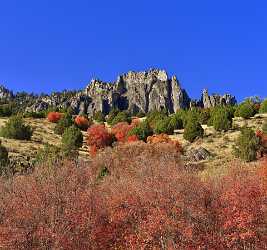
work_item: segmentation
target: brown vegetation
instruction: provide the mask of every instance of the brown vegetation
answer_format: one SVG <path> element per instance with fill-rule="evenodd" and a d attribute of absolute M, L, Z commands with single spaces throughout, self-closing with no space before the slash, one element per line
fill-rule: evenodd
<path fill-rule="evenodd" d="M 263 160 L 262 167 L 255 170 L 248 167 L 235 164 L 225 176 L 214 183 L 213 178 L 203 182 L 196 174 L 187 172 L 184 168 L 175 146 L 169 143 L 154 143 L 134 142 L 130 144 L 121 144 L 115 148 L 108 148 L 98 154 L 88 166 L 82 164 L 78 166 L 71 162 L 63 162 L 51 168 L 44 166 L 38 168 L 33 174 L 26 176 L 14 177 L 12 181 L 1 181 L 0 190 L 0 247 L 7 249 L 265 249 L 267 245 L 266 231 L 267 227 L 266 207 L 267 185 L 267 164 Z"/>
<path fill-rule="evenodd" d="M 157 135 L 149 136 L 147 139 L 147 143 L 153 143 L 151 144 L 160 143 L 168 143 L 174 145 L 177 150 L 177 152 L 182 152 L 182 147 L 178 140 L 174 140 L 170 139 L 170 137 L 166 134 L 161 134 Z"/>

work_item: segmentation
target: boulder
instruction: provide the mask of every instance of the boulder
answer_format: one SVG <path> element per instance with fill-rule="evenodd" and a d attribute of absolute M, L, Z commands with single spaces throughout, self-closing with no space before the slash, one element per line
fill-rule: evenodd
<path fill-rule="evenodd" d="M 194 148 L 190 150 L 187 153 L 186 151 L 185 158 L 186 160 L 192 162 L 196 162 L 208 159 L 211 155 L 209 151 L 206 149 L 202 147 L 198 147 L 200 148 Z"/>

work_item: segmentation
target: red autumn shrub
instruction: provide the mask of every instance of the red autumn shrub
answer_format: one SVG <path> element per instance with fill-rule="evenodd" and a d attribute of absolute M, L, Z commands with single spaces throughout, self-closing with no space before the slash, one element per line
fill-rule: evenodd
<path fill-rule="evenodd" d="M 261 166 L 258 170 L 258 174 L 260 179 L 260 182 L 262 186 L 262 189 L 266 196 L 267 196 L 267 157 L 265 157 L 262 162 Z M 266 212 L 267 214 L 267 209 Z"/>
<path fill-rule="evenodd" d="M 262 172 L 246 166 L 242 168 L 238 166 L 216 182 L 210 181 L 203 182 L 197 174 L 186 171 L 181 162 L 179 154 L 170 143 L 154 143 L 134 142 L 121 144 L 114 148 L 106 148 L 91 160 L 89 167 L 82 163 L 66 162 L 57 163 L 55 167 L 39 166 L 32 174 L 14 177 L 10 180 L 2 179 L 0 183 L 0 244 L 2 249 L 220 249 L 267 249 L 266 226 L 266 191 L 262 184 L 263 177 L 267 176 L 266 169 Z"/>
<path fill-rule="evenodd" d="M 263 135 L 263 131 L 259 130 L 255 130 L 257 131 L 255 133 L 257 137 L 261 137 Z"/>
<path fill-rule="evenodd" d="M 77 126 L 82 130 L 85 130 L 86 131 L 90 126 L 92 124 L 86 117 L 82 116 L 76 116 L 75 121 L 74 121 Z"/>
<path fill-rule="evenodd" d="M 215 202 L 216 211 L 218 218 L 219 236 L 221 234 L 220 243 L 223 249 L 265 249 L 267 246 L 267 236 L 263 229 L 267 226 L 266 216 L 264 219 L 264 205 L 266 197 L 266 193 L 264 193 L 261 187 L 261 181 L 259 181 L 259 175 L 249 170 L 235 166 L 235 168 L 226 175 L 220 182 L 220 187 L 218 191 L 218 196 Z"/>
<path fill-rule="evenodd" d="M 139 141 L 139 139 L 137 135 L 132 135 L 127 137 L 126 142 L 130 143 L 133 142 Z"/>
<path fill-rule="evenodd" d="M 93 148 L 93 152 L 105 147 L 111 145 L 112 141 L 112 136 L 108 131 L 105 126 L 106 125 L 94 124 L 96 125 L 92 125 L 87 131 L 87 144 L 91 147 Z M 92 154 L 92 151 L 91 152 Z"/>
<path fill-rule="evenodd" d="M 130 124 L 130 125 L 126 122 L 120 122 L 113 126 L 111 131 L 114 135 L 117 141 L 120 142 L 124 142 L 128 141 L 128 135 L 129 131 L 130 131 L 139 123 L 135 122 Z M 134 137 L 133 136 L 130 140 L 130 141 L 133 140 Z"/>
<path fill-rule="evenodd" d="M 53 123 L 57 123 L 63 116 L 63 114 L 58 112 L 49 112 L 47 116 L 48 121 Z"/>
<path fill-rule="evenodd" d="M 259 153 L 262 158 L 266 153 L 267 155 L 267 134 L 266 134 L 262 131 L 261 130 L 257 130 L 256 132 L 256 136 L 260 139 L 260 148 Z"/>
<path fill-rule="evenodd" d="M 74 163 L 64 162 L 52 169 L 45 166 L 36 170 L 33 174 L 26 176 L 15 177 L 9 186 L 1 184 L 1 198 L 0 209 L 1 213 L 0 232 L 0 236 L 1 248 L 6 249 L 92 249 L 92 244 L 90 240 L 90 228 L 94 227 L 95 211 L 101 208 L 101 204 L 97 204 L 97 199 L 95 199 L 92 184 L 92 175 L 89 168 L 80 167 L 79 170 Z"/>
<path fill-rule="evenodd" d="M 102 201 L 105 208 L 105 215 L 98 223 L 97 235 L 95 239 L 99 238 L 103 239 L 98 244 L 98 249 L 110 249 L 111 244 L 113 249 L 169 249 L 173 247 L 176 249 L 195 248 L 202 245 L 213 246 L 213 242 L 208 240 L 208 236 L 213 230 L 213 225 L 206 225 L 212 219 L 207 211 L 209 210 L 209 191 L 205 185 L 195 176 L 186 172 L 183 167 L 179 155 L 172 145 L 166 143 L 150 144 L 142 142 L 136 142 L 131 144 L 121 144 L 117 147 L 113 149 L 109 148 L 99 154 L 91 167 L 97 173 L 105 166 L 109 173 L 101 184 L 99 193 L 105 194 Z"/>
<path fill-rule="evenodd" d="M 147 139 L 147 143 L 153 143 L 151 144 L 160 143 L 168 143 L 174 146 L 178 152 L 182 152 L 182 147 L 180 143 L 176 140 L 169 139 L 171 138 L 166 134 L 159 134 L 157 135 L 153 135 L 148 137 Z"/>

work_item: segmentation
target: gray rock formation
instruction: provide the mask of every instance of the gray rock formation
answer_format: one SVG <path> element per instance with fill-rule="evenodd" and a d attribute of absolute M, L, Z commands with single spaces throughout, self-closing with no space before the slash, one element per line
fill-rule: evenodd
<path fill-rule="evenodd" d="M 46 94 L 38 95 L 28 94 L 24 92 L 14 94 L 3 86 L 0 86 L 0 101 L 10 101 L 11 99 L 17 103 L 21 110 L 31 112 L 38 112 L 46 110 L 50 107 L 56 107 L 60 109 L 71 108 L 77 114 L 87 114 L 91 116 L 98 111 L 108 114 L 112 108 L 116 108 L 122 110 L 127 110 L 134 114 L 140 111 L 145 113 L 155 109 L 165 109 L 171 113 L 175 112 L 179 109 L 191 108 L 197 106 L 208 108 L 223 104 L 236 104 L 235 97 L 227 94 L 223 96 L 217 95 L 209 95 L 206 89 L 204 90 L 200 101 L 192 101 L 186 92 L 181 86 L 175 75 L 169 78 L 165 70 L 152 69 L 151 70 L 142 72 L 135 72 L 131 71 L 125 74 L 119 76 L 115 82 L 110 83 L 99 80 L 92 80 L 83 91 L 66 91 L 54 93 L 47 95 Z"/>
<path fill-rule="evenodd" d="M 84 91 L 84 95 L 89 97 L 89 103 L 87 108 L 87 112 L 89 115 L 93 115 L 96 111 L 100 111 L 105 114 L 108 114 L 111 108 L 113 101 L 114 84 L 102 82 L 103 81 L 93 79 L 87 86 Z"/>
<path fill-rule="evenodd" d="M 180 108 L 185 108 L 189 107 L 190 99 L 185 91 L 180 86 L 175 76 L 169 79 L 166 71 L 153 69 L 146 72 L 133 72 L 131 71 L 126 74 L 119 76 L 115 83 L 106 83 L 99 80 L 92 80 L 90 84 L 86 87 L 85 94 L 91 98 L 91 102 L 88 109 L 88 114 L 92 115 L 96 111 L 102 111 L 105 115 L 113 108 L 117 108 L 123 110 L 128 110 L 133 113 L 136 113 L 140 111 L 145 112 L 155 109 L 166 109 L 171 113 Z"/>
<path fill-rule="evenodd" d="M 209 108 L 214 107 L 220 105 L 233 105 L 237 102 L 235 97 L 229 94 L 226 94 L 222 96 L 217 94 L 209 95 L 207 90 L 205 89 L 204 88 L 202 95 L 201 102 L 200 100 L 200 105 L 205 108 Z"/>
<path fill-rule="evenodd" d="M 13 92 L 9 90 L 2 85 L 0 85 L 0 98 L 1 100 L 5 100 L 9 101 L 10 100 L 14 97 Z"/>
<path fill-rule="evenodd" d="M 185 109 L 190 107 L 191 100 L 185 90 L 181 88 L 180 84 L 177 79 L 176 76 L 173 76 L 171 82 L 171 89 L 170 94 L 171 92 L 171 101 L 173 105 L 173 111 L 175 112 L 179 109 Z"/>

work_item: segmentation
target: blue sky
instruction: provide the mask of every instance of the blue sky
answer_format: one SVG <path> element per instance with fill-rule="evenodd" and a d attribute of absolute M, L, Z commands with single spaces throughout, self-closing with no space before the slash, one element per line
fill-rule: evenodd
<path fill-rule="evenodd" d="M 211 92 L 229 92 L 236 95 L 239 100 L 245 97 L 255 95 L 267 97 L 267 1 L 224 0 L 226 1 L 172 0 L 159 1 L 141 0 L 129 1 L 113 0 L 99 1 L 83 0 L 69 1 L 65 0 L 43 1 L 29 0 L 19 1 L 9 0 L 0 2 L 0 82 L 15 91 L 22 90 L 37 92 L 47 92 L 65 89 L 77 89 L 84 88 L 91 78 L 98 78 L 108 81 L 114 81 L 119 74 L 132 70 L 144 70 L 150 68 L 165 68 L 170 74 L 176 74 L 182 85 L 193 98 L 199 98 L 202 88 L 208 88 Z"/>

